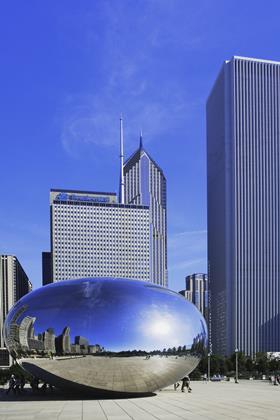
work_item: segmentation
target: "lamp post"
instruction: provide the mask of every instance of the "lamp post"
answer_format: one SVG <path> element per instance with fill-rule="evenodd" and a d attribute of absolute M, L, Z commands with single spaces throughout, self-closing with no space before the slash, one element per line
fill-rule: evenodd
<path fill-rule="evenodd" d="M 210 368 L 211 356 L 211 352 L 209 352 L 208 355 L 208 381 L 210 381 Z"/>
<path fill-rule="evenodd" d="M 236 369 L 235 376 L 235 383 L 238 383 L 238 348 L 236 348 L 235 351 L 235 357 L 236 367 L 235 371 Z"/>

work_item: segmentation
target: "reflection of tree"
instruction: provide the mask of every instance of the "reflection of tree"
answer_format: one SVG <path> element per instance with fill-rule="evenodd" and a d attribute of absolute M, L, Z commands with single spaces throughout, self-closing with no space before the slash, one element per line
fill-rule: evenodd
<path fill-rule="evenodd" d="M 207 335 L 205 327 L 202 321 L 199 322 L 201 322 L 202 332 L 200 333 L 194 338 L 193 343 L 191 347 L 191 351 L 195 354 L 203 355 L 206 353 L 207 345 Z"/>

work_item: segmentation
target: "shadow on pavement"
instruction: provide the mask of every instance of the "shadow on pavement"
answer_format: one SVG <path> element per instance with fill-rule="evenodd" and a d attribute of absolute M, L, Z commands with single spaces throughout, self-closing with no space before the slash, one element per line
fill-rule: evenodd
<path fill-rule="evenodd" d="M 151 397 L 156 396 L 156 393 L 134 394 L 136 395 L 128 394 L 113 394 L 105 393 L 107 394 L 98 393 L 82 392 L 78 393 L 78 392 L 63 391 L 56 388 L 52 391 L 48 390 L 44 391 L 32 392 L 31 388 L 24 389 L 20 394 L 15 395 L 12 391 L 8 394 L 6 394 L 6 389 L 0 388 L 0 401 L 10 402 L 21 401 L 49 401 L 80 400 L 108 400 L 125 399 L 136 398 Z"/>

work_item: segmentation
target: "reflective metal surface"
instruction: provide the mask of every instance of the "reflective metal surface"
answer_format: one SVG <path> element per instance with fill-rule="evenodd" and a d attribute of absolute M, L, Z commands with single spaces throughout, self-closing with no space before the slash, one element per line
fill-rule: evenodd
<path fill-rule="evenodd" d="M 167 289 L 143 281 L 111 278 L 93 278 L 58 282 L 38 289 L 25 296 L 12 308 L 5 321 L 4 336 L 6 344 L 12 356 L 20 363 L 23 368 L 39 378 L 58 387 L 76 387 L 97 392 L 146 393 L 168 386 L 192 371 L 197 365 L 207 345 L 207 329 L 204 319 L 197 308 L 180 295 Z"/>

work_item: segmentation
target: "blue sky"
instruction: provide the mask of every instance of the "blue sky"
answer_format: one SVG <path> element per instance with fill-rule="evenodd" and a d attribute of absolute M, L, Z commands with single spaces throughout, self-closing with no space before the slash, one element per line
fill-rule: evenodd
<path fill-rule="evenodd" d="M 280 28 L 279 24 L 280 6 L 278 1 L 158 0 L 120 0 L 25 2 L 18 0 L 1 4 L 0 23 L 0 45 L 1 55 L 0 78 L 0 134 L 1 138 L 0 167 L 1 186 L 0 203 L 0 253 L 17 255 L 36 289 L 41 285 L 41 250 L 49 250 L 49 188 L 63 188 L 106 191 L 118 191 L 118 164 L 119 114 L 123 113 L 125 128 L 125 153 L 127 157 L 136 149 L 141 128 L 145 148 L 164 170 L 168 184 L 168 247 L 169 287 L 177 291 L 183 288 L 185 275 L 195 272 L 205 272 L 207 267 L 206 163 L 205 105 L 207 97 L 223 61 L 235 55 L 280 60 Z"/>

